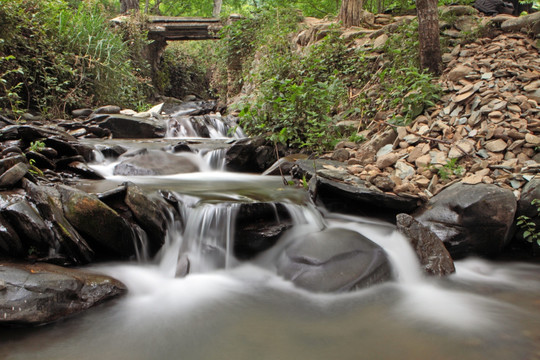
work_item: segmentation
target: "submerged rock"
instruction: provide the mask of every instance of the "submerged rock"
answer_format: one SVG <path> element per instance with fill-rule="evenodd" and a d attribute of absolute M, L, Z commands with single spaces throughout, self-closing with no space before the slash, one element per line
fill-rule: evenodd
<path fill-rule="evenodd" d="M 470 255 L 493 256 L 498 254 L 508 243 L 512 234 L 512 225 L 517 206 L 516 200 L 512 191 L 493 185 L 482 184 L 474 185 L 469 185 L 461 183 L 456 183 L 432 198 L 424 207 L 413 214 L 415 219 L 432 230 L 443 242 L 454 259 L 461 258 Z"/>
<path fill-rule="evenodd" d="M 128 176 L 133 175 L 169 175 L 195 172 L 200 170 L 193 157 L 185 153 L 178 155 L 174 155 L 163 151 L 152 150 L 146 151 L 129 158 L 116 165 L 113 171 L 114 175 L 124 175 Z"/>
<path fill-rule="evenodd" d="M 333 292 L 348 291 L 367 287 L 379 283 L 390 280 L 392 276 L 391 266 L 388 257 L 383 249 L 362 235 L 350 230 L 336 228 L 332 228 L 318 232 L 306 234 L 300 237 L 290 246 L 284 252 L 279 258 L 277 265 L 278 274 L 302 288 L 317 292 Z"/>
<path fill-rule="evenodd" d="M 69 269 L 45 263 L 35 264 L 0 263 L 0 278 L 2 282 L 0 288 L 0 324 L 19 325 L 39 325 L 51 322 L 85 310 L 99 303 L 127 292 L 126 285 L 108 276 L 95 274 L 81 270 Z"/>

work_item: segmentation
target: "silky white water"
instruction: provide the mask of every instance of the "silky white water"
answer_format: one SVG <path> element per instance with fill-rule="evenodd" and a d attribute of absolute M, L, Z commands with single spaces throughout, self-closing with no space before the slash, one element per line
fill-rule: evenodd
<path fill-rule="evenodd" d="M 321 212 L 306 200 L 304 190 L 284 186 L 280 178 L 233 174 L 216 171 L 202 173 L 153 177 L 116 177 L 106 172 L 111 164 L 102 164 L 109 181 L 82 183 L 88 190 L 103 191 L 129 179 L 148 191 L 167 189 L 183 197 L 185 229 L 171 221 L 165 247 L 154 259 L 142 262 L 93 265 L 90 269 L 110 275 L 125 283 L 129 290 L 127 295 L 64 321 L 32 329 L 0 329 L 0 360 L 43 359 L 66 360 L 106 359 L 131 360 L 160 359 L 309 360 L 346 359 L 540 359 L 540 265 L 519 263 L 501 263 L 469 258 L 456 264 L 457 273 L 444 279 L 423 276 L 412 250 L 392 225 L 375 220 Z M 326 227 L 340 227 L 359 232 L 384 248 L 391 260 L 397 280 L 350 293 L 330 294 L 312 293 L 298 288 L 276 275 L 273 261 L 296 235 Z M 231 256 L 232 224 L 238 204 L 258 201 L 284 204 L 295 226 L 283 235 L 276 245 L 248 263 L 240 261 Z M 221 252 L 210 264 L 207 258 L 194 259 L 194 271 L 184 278 L 174 278 L 179 255 L 183 251 L 201 255 L 196 243 L 215 246 Z"/>

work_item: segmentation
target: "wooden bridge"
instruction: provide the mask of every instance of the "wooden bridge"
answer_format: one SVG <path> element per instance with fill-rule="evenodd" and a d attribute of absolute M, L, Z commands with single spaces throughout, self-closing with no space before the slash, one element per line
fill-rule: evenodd
<path fill-rule="evenodd" d="M 152 39 L 160 38 L 167 41 L 188 40 L 204 40 L 217 39 L 219 36 L 219 31 L 223 26 L 219 18 L 209 18 L 179 17 L 150 16 L 149 19 L 149 29 L 148 36 Z"/>

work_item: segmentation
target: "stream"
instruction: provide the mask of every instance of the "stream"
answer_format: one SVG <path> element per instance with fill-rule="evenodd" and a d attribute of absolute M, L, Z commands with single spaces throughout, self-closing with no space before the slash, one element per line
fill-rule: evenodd
<path fill-rule="evenodd" d="M 471 258 L 456 262 L 456 273 L 446 278 L 431 278 L 423 275 L 412 249 L 392 225 L 373 219 L 328 212 L 312 205 L 303 189 L 283 185 L 281 177 L 231 173 L 223 171 L 223 149 L 228 141 L 222 133 L 212 139 L 184 138 L 199 151 L 193 157 L 203 171 L 195 173 L 160 176 L 116 176 L 111 172 L 116 163 L 99 156 L 92 167 L 107 177 L 101 181 L 81 181 L 80 188 L 90 192 L 103 192 L 129 180 L 149 193 L 162 189 L 172 191 L 182 199 L 185 220 L 184 229 L 171 220 L 164 248 L 151 260 L 141 252 L 138 259 L 128 263 L 96 264 L 85 268 L 115 277 L 126 284 L 129 290 L 126 296 L 98 306 L 72 318 L 41 327 L 0 329 L 0 359 L 13 360 L 40 359 L 61 360 L 82 359 L 140 360 L 147 359 L 229 359 L 234 360 L 341 359 L 540 359 L 540 266 L 535 264 L 500 262 Z M 274 261 L 296 235 L 324 228 L 342 228 L 360 233 L 382 247 L 390 257 L 396 280 L 352 292 L 332 294 L 311 292 L 299 288 L 276 274 Z M 230 248 L 234 234 L 232 224 L 238 204 L 256 202 L 280 203 L 288 210 L 294 224 L 271 249 L 248 261 L 237 261 Z M 162 148 L 181 139 L 175 138 L 142 141 L 110 140 L 129 148 Z M 183 278 L 176 278 L 179 251 L 190 254 L 191 273 Z"/>

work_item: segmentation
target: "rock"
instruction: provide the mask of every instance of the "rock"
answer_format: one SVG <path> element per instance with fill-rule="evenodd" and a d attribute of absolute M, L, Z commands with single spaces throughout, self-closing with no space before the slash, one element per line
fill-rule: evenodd
<path fill-rule="evenodd" d="M 470 74 L 473 69 L 471 67 L 463 65 L 458 65 L 449 72 L 447 76 L 450 81 L 457 82 L 462 79 L 469 74 Z"/>
<path fill-rule="evenodd" d="M 80 312 L 106 300 L 121 295 L 127 291 L 126 286 L 117 280 L 104 275 L 93 274 L 85 271 L 65 268 L 49 264 L 31 264 L 8 263 L 0 263 L 0 277 L 4 282 L 3 288 L 0 292 L 0 324 L 21 325 L 40 325 L 52 322 Z"/>
<path fill-rule="evenodd" d="M 315 195 L 315 201 L 329 210 L 344 213 L 350 213 L 359 215 L 376 216 L 393 216 L 400 212 L 405 212 L 409 213 L 418 207 L 418 199 L 406 197 L 385 193 L 380 190 L 359 185 L 350 185 L 319 177 L 314 183 L 310 182 L 310 192 Z"/>
<path fill-rule="evenodd" d="M 118 114 L 121 112 L 121 108 L 117 106 L 113 105 L 108 105 L 100 107 L 93 112 L 95 114 Z"/>
<path fill-rule="evenodd" d="M 106 179 L 102 175 L 93 169 L 89 167 L 86 163 L 78 161 L 74 161 L 69 163 L 68 163 L 65 169 L 76 174 L 82 178 L 86 179 L 101 180 Z"/>
<path fill-rule="evenodd" d="M 382 49 L 385 45 L 388 40 L 388 35 L 384 34 L 383 34 L 379 36 L 374 40 L 373 47 L 374 50 Z"/>
<path fill-rule="evenodd" d="M 396 153 L 389 153 L 385 155 L 383 155 L 378 157 L 375 164 L 378 168 L 382 170 L 383 169 L 392 166 L 396 163 L 400 156 Z"/>
<path fill-rule="evenodd" d="M 60 258 L 65 259 L 65 264 L 76 265 L 89 263 L 94 258 L 94 252 L 83 238 L 65 217 L 63 212 L 62 201 L 60 194 L 56 188 L 48 186 L 39 186 L 27 180 L 24 180 L 23 186 L 32 202 L 38 210 L 40 215 L 48 225 L 53 234 L 53 240 L 48 249 L 48 254 L 56 258 Z"/>
<path fill-rule="evenodd" d="M 163 138 L 166 132 L 166 125 L 164 121 L 151 118 L 141 118 L 124 115 L 113 115 L 98 124 L 102 128 L 108 129 L 111 131 L 113 138 Z"/>
<path fill-rule="evenodd" d="M 501 29 L 506 32 L 519 31 L 523 30 L 523 31 L 532 33 L 533 34 L 540 34 L 540 11 L 535 13 L 518 17 L 512 17 L 505 21 L 501 25 Z"/>
<path fill-rule="evenodd" d="M 469 185 L 457 183 L 442 191 L 431 199 L 427 204 L 412 215 L 418 221 L 429 228 L 442 240 L 454 259 L 462 258 L 469 255 L 492 256 L 499 254 L 508 243 L 512 234 L 512 225 L 517 205 L 515 198 L 511 190 L 501 188 L 495 185 L 480 184 L 476 185 Z"/>
<path fill-rule="evenodd" d="M 411 216 L 406 214 L 398 214 L 396 218 L 397 228 L 410 242 L 418 257 L 425 272 L 431 275 L 445 276 L 455 272 L 455 268 L 452 258 L 439 237 L 427 227 L 423 225 Z"/>
<path fill-rule="evenodd" d="M 370 182 L 378 188 L 383 191 L 388 192 L 392 191 L 396 185 L 394 181 L 390 178 L 386 176 L 379 175 L 372 178 Z"/>
<path fill-rule="evenodd" d="M 257 148 L 265 146 L 266 141 L 262 138 L 253 138 L 251 139 L 242 139 L 235 142 L 226 152 L 226 167 L 229 171 L 250 172 L 261 172 L 277 160 L 275 154 L 268 154 L 267 152 L 268 159 L 257 159 L 256 154 Z M 258 165 L 262 162 L 264 164 L 268 164 L 268 166 L 261 169 Z"/>
<path fill-rule="evenodd" d="M 292 226 L 291 217 L 289 213 L 283 205 L 278 203 L 253 203 L 251 204 L 242 204 L 236 216 L 234 242 L 234 254 L 238 259 L 243 260 L 251 259 L 274 245 L 285 230 Z"/>
<path fill-rule="evenodd" d="M 28 173 L 29 167 L 26 163 L 21 162 L 16 164 L 10 168 L 0 176 L 0 187 L 10 187 L 14 185 L 18 182 Z"/>
<path fill-rule="evenodd" d="M 349 151 L 346 149 L 342 148 L 342 149 L 336 149 L 332 155 L 332 160 L 343 162 L 347 161 L 349 159 L 350 155 Z"/>
<path fill-rule="evenodd" d="M 535 146 L 536 146 L 540 145 L 540 137 L 532 134 L 527 133 L 525 136 L 525 140 L 526 142 Z"/>
<path fill-rule="evenodd" d="M 282 253 L 278 260 L 277 267 L 277 274 L 291 281 L 297 286 L 315 292 L 343 292 L 367 287 L 392 279 L 392 272 L 389 260 L 383 249 L 360 234 L 346 229 L 333 228 L 300 236 Z"/>
<path fill-rule="evenodd" d="M 28 151 L 25 155 L 29 162 L 33 164 L 35 166 L 40 169 L 49 169 L 54 170 L 56 167 L 56 165 L 44 155 L 40 153 L 32 151 Z"/>
<path fill-rule="evenodd" d="M 194 155 L 185 153 L 175 155 L 159 150 L 150 150 L 128 158 L 114 167 L 113 174 L 130 176 L 137 175 L 167 175 L 189 173 L 196 172 L 200 170 L 196 162 Z"/>
<path fill-rule="evenodd" d="M 163 207 L 158 206 L 158 198 L 154 198 L 153 200 L 148 196 L 138 187 L 131 183 L 127 183 L 126 190 L 125 202 L 133 214 L 137 222 L 146 233 L 150 242 L 150 252 L 153 254 L 161 248 L 164 243 L 167 231 L 167 214 L 163 212 Z"/>
<path fill-rule="evenodd" d="M 28 254 L 39 257 L 47 257 L 49 254 L 49 248 L 54 248 L 54 234 L 47 223 L 43 219 L 35 208 L 24 198 L 13 197 L 6 199 L 4 194 L 3 202 L 8 204 L 4 205 L 0 212 L 13 228 L 22 241 L 24 250 L 28 256 Z"/>
<path fill-rule="evenodd" d="M 486 142 L 484 146 L 486 150 L 490 151 L 495 153 L 504 151 L 507 147 L 507 143 L 504 140 L 500 139 L 496 139 L 498 140 L 493 140 Z"/>
<path fill-rule="evenodd" d="M 308 156 L 305 154 L 292 154 L 279 159 L 261 174 L 263 175 L 289 175 L 292 168 L 297 160 L 302 159 L 307 159 Z"/>
<path fill-rule="evenodd" d="M 135 254 L 135 243 L 137 239 L 135 232 L 124 219 L 120 217 L 118 213 L 102 202 L 96 197 L 63 185 L 57 187 L 60 193 L 65 216 L 68 220 L 85 239 L 95 252 L 97 257 L 106 258 L 127 258 Z"/>
<path fill-rule="evenodd" d="M 16 259 L 19 258 L 23 258 L 26 254 L 24 245 L 16 231 L 11 225 L 6 218 L 0 214 L 0 257 L 7 257 Z"/>
<path fill-rule="evenodd" d="M 73 118 L 74 117 L 82 117 L 84 118 L 89 116 L 92 114 L 93 110 L 88 108 L 84 108 L 82 109 L 77 109 L 72 111 Z"/>

